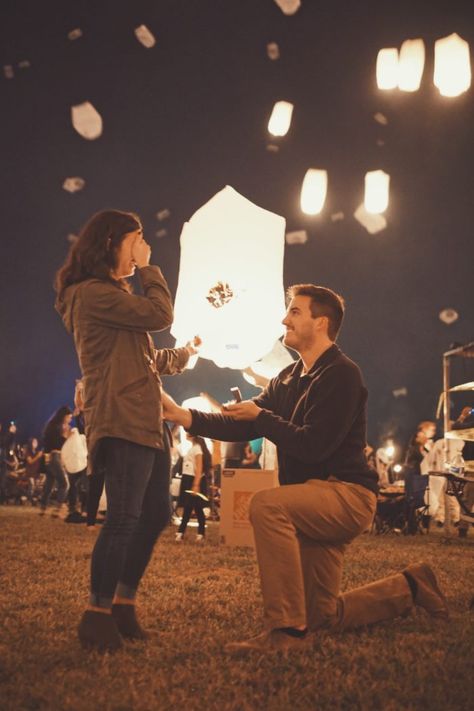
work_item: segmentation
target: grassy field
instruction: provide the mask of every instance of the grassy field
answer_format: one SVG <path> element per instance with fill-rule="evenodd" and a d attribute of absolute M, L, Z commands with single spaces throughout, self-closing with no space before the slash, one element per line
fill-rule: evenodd
<path fill-rule="evenodd" d="M 67 525 L 60 521 L 38 517 L 35 509 L 9 506 L 0 508 L 1 551 L 0 564 L 0 709 L 40 710 L 145 711 L 172 709 L 179 711 L 224 710 L 371 709 L 386 711 L 424 709 L 428 711 L 474 709 L 474 612 L 468 612 L 468 603 L 474 592 L 474 529 L 467 539 L 444 543 L 437 530 L 428 536 L 406 537 L 364 535 L 351 546 L 346 561 L 344 588 L 351 588 L 400 569 L 409 563 L 427 561 L 436 569 L 451 606 L 452 618 L 449 623 L 434 622 L 422 612 L 373 628 L 338 636 L 322 633 L 316 637 L 311 652 L 286 658 L 281 655 L 234 660 L 223 653 L 225 642 L 244 638 L 261 630 L 261 607 L 256 565 L 252 551 L 243 548 L 229 549 L 219 546 L 217 526 L 209 526 L 207 543 L 200 547 L 193 545 L 194 532 L 188 534 L 190 541 L 180 545 L 173 543 L 174 529 L 169 529 L 160 541 L 141 588 L 140 601 L 141 620 L 152 636 L 147 642 L 128 643 L 123 651 L 111 656 L 83 652 L 76 638 L 76 626 L 85 604 L 90 553 L 95 536 L 80 525 Z"/>

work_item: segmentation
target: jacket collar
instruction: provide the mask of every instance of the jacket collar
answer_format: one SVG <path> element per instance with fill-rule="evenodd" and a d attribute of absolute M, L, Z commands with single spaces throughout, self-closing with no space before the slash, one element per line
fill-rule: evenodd
<path fill-rule="evenodd" d="M 323 369 L 336 359 L 336 358 L 341 352 L 338 346 L 334 343 L 330 348 L 323 352 L 321 356 L 317 359 L 309 371 L 302 376 L 301 375 L 303 364 L 301 358 L 299 358 L 289 372 L 283 377 L 281 382 L 289 386 L 293 382 L 298 382 L 299 378 L 301 377 L 313 379 L 320 374 L 322 369 Z"/>

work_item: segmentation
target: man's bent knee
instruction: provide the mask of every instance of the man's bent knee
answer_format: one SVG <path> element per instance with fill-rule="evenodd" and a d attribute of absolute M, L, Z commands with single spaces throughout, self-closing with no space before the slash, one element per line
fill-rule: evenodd
<path fill-rule="evenodd" d="M 273 510 L 276 503 L 274 493 L 276 489 L 265 489 L 255 493 L 250 502 L 249 509 L 249 518 L 252 524 L 253 524 L 257 521 Z"/>

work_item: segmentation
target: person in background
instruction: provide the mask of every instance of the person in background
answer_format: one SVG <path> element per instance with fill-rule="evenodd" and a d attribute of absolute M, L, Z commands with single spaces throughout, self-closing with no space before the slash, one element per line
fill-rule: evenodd
<path fill-rule="evenodd" d="M 417 432 L 421 432 L 424 438 L 425 438 L 423 447 L 425 452 L 429 452 L 434 443 L 433 439 L 436 433 L 436 423 L 432 421 L 421 421 L 417 426 Z"/>
<path fill-rule="evenodd" d="M 259 459 L 259 455 L 261 452 L 261 444 L 262 440 L 260 439 L 255 441 L 255 445 L 260 445 L 260 447 L 256 452 L 252 446 L 252 442 L 247 442 L 244 451 L 244 455 L 241 464 L 242 468 L 256 469 L 260 469 Z"/>
<path fill-rule="evenodd" d="M 43 433 L 43 443 L 46 466 L 46 478 L 40 504 L 40 514 L 45 516 L 54 484 L 57 489 L 55 505 L 51 515 L 56 518 L 64 514 L 64 503 L 66 499 L 68 488 L 67 475 L 61 462 L 61 450 L 63 445 L 70 433 L 70 425 L 72 418 L 72 410 L 67 406 L 61 406 L 54 414 L 46 424 Z"/>
<path fill-rule="evenodd" d="M 428 483 L 428 477 L 422 474 L 421 465 L 428 454 L 429 438 L 430 429 L 425 429 L 422 425 L 426 423 L 421 423 L 418 427 L 417 431 L 410 441 L 405 458 L 405 490 L 407 510 L 407 534 L 414 535 L 417 533 L 418 527 L 416 516 L 416 510 L 424 506 L 424 502 L 425 493 Z"/>
<path fill-rule="evenodd" d="M 6 465 L 5 458 L 6 454 L 5 445 L 5 436 L 3 432 L 3 427 L 0 421 L 0 504 L 6 503 Z"/>
<path fill-rule="evenodd" d="M 367 462 L 370 467 L 376 471 L 377 471 L 376 456 L 375 449 L 369 444 L 367 444 L 364 450 L 365 455 Z"/>
<path fill-rule="evenodd" d="M 458 533 L 459 537 L 463 538 L 467 537 L 470 526 L 474 523 L 474 518 L 467 515 L 466 508 L 468 512 L 474 513 L 474 483 L 470 482 L 466 482 L 464 486 Z M 458 418 L 453 425 L 453 430 L 474 429 L 474 408 L 467 406 L 462 409 Z M 462 454 L 465 464 L 465 475 L 474 478 L 474 442 L 468 439 L 464 444 Z M 471 610 L 474 602 L 474 597 L 471 606 Z"/>
<path fill-rule="evenodd" d="M 16 422 L 12 420 L 9 424 L 8 429 L 5 435 L 4 442 L 4 450 L 7 452 L 12 451 L 16 451 L 17 445 L 17 427 Z"/>
<path fill-rule="evenodd" d="M 86 476 L 87 466 L 87 447 L 85 435 L 80 433 L 78 427 L 72 427 L 70 434 L 61 451 L 61 460 L 68 477 L 69 487 L 67 498 L 68 508 L 68 515 L 64 522 L 68 523 L 83 523 L 81 495 L 82 483 Z"/>
<path fill-rule="evenodd" d="M 105 483 L 105 472 L 103 467 L 99 466 L 92 468 L 90 461 L 86 471 L 87 477 L 86 512 L 86 530 L 91 531 L 95 531 L 99 506 L 104 489 Z M 76 422 L 78 429 L 81 434 L 85 434 L 84 407 L 84 384 L 82 379 L 77 379 L 75 386 L 74 401 L 76 417 Z"/>
<path fill-rule="evenodd" d="M 249 441 L 242 441 L 240 442 L 223 442 L 221 447 L 222 455 L 222 465 L 223 469 L 232 469 L 243 468 L 243 462 L 246 458 L 247 448 L 249 445 Z"/>
<path fill-rule="evenodd" d="M 29 484 L 28 491 L 28 496 L 30 503 L 34 503 L 34 493 L 37 487 L 41 475 L 40 471 L 41 467 L 41 462 L 43 455 L 43 450 L 39 448 L 39 443 L 37 437 L 33 437 L 28 440 L 25 453 L 25 469 Z"/>
<path fill-rule="evenodd" d="M 211 470 L 212 462 L 211 454 L 204 439 L 200 437 L 194 437 L 188 434 L 187 439 L 193 444 L 183 458 L 181 487 L 183 494 L 183 509 L 182 520 L 175 538 L 176 542 L 182 542 L 189 521 L 194 510 L 198 521 L 198 532 L 196 538 L 196 543 L 203 543 L 205 535 L 205 520 L 204 509 L 208 502 L 208 489 L 207 480 Z"/>
<path fill-rule="evenodd" d="M 439 528 L 444 528 L 444 532 L 448 535 L 452 534 L 454 525 L 459 521 L 459 504 L 455 497 L 446 494 L 447 484 L 447 479 L 441 476 L 431 475 L 429 479 L 429 510 L 433 521 Z M 464 442 L 460 440 L 441 438 L 436 440 L 420 464 L 421 475 L 428 475 L 432 472 L 447 472 L 450 463 L 463 450 Z"/>

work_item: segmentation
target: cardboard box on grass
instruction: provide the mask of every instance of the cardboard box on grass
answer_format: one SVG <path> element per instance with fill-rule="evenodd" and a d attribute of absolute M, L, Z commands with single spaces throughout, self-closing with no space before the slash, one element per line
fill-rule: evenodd
<path fill-rule="evenodd" d="M 221 498 L 219 531 L 221 543 L 233 546 L 247 546 L 254 547 L 253 529 L 249 520 L 249 507 L 251 499 L 256 492 L 278 486 L 278 473 L 273 470 L 251 469 L 236 469 L 223 469 L 221 479 Z"/>

